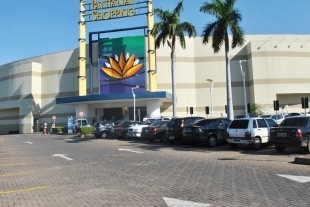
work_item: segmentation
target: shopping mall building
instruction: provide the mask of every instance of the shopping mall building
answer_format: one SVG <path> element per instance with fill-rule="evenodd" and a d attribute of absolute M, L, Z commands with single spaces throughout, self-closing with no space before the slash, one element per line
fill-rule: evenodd
<path fill-rule="evenodd" d="M 56 117 L 56 125 L 66 126 L 68 116 L 79 117 L 82 110 L 83 117 L 89 120 L 120 119 L 133 119 L 133 112 L 135 107 L 136 119 L 142 120 L 145 115 L 150 117 L 163 116 L 172 116 L 172 97 L 170 49 L 167 45 L 156 50 L 156 70 L 148 71 L 148 47 L 143 47 L 143 52 L 116 52 L 108 49 L 108 54 L 100 53 L 108 47 L 100 48 L 97 43 L 92 43 L 92 49 L 94 58 L 91 65 L 87 56 L 86 61 L 86 75 L 81 77 L 79 73 L 79 48 L 25 59 L 0 66 L 0 134 L 6 134 L 15 130 L 21 133 L 31 133 L 37 130 L 37 123 L 52 122 L 52 116 Z M 273 101 L 278 99 L 280 106 L 279 113 L 286 112 L 303 112 L 301 105 L 301 97 L 310 97 L 310 35 L 245 35 L 246 43 L 241 47 L 231 50 L 229 55 L 234 115 L 244 114 L 244 92 L 242 75 L 239 60 L 248 60 L 241 65 L 245 75 L 245 87 L 247 102 L 259 104 L 265 114 L 274 114 Z M 211 117 L 211 109 L 214 117 L 226 116 L 225 110 L 226 100 L 226 77 L 224 49 L 215 55 L 210 45 L 204 45 L 200 37 L 195 38 L 186 38 L 186 46 L 184 50 L 178 45 L 176 49 L 176 94 L 177 98 L 176 113 L 177 117 L 191 116 L 189 108 L 193 107 L 193 116 Z M 130 75 L 118 78 L 119 74 L 111 72 L 116 62 L 124 69 L 126 64 L 121 61 L 129 62 L 133 54 L 137 54 L 131 65 L 133 69 Z M 79 82 L 80 78 L 87 79 L 87 95 L 79 96 Z M 156 85 L 157 91 L 149 90 L 149 72 L 157 75 Z M 118 39 L 117 43 L 113 42 L 109 47 L 131 45 L 123 40 Z M 205 106 L 210 107 L 210 115 L 206 114 Z M 133 89 L 137 84 L 139 88 Z M 213 80 L 213 86 L 209 79 Z M 142 36 L 145 42 L 146 37 Z"/>

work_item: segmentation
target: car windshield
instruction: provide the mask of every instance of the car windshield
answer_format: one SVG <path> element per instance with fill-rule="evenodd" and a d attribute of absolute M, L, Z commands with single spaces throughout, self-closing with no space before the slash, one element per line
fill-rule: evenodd
<path fill-rule="evenodd" d="M 78 122 L 80 124 L 82 121 L 82 124 L 88 124 L 88 121 L 86 120 L 77 120 L 77 124 Z"/>
<path fill-rule="evenodd" d="M 155 121 L 155 119 L 150 119 L 146 120 L 143 124 L 144 125 L 149 125 Z"/>
<path fill-rule="evenodd" d="M 307 117 L 295 117 L 293 118 L 289 118 L 285 119 L 281 122 L 280 126 L 290 126 L 295 127 L 295 126 L 299 127 L 303 127 L 306 123 L 305 123 L 307 119 L 308 121 Z"/>
<path fill-rule="evenodd" d="M 152 124 L 148 125 L 154 127 L 159 127 L 162 123 L 162 121 L 158 121 L 160 120 L 156 121 L 155 120 Z"/>
<path fill-rule="evenodd" d="M 277 126 L 277 123 L 272 119 L 265 119 L 267 122 L 270 128 L 271 127 Z"/>
<path fill-rule="evenodd" d="M 229 128 L 238 129 L 246 129 L 248 126 L 249 120 L 247 119 L 243 120 L 233 120 L 229 127 Z"/>

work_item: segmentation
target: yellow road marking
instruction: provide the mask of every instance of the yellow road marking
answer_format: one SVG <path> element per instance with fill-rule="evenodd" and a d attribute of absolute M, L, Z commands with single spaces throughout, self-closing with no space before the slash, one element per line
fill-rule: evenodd
<path fill-rule="evenodd" d="M 0 165 L 1 166 L 7 166 L 20 165 L 24 165 L 26 163 L 16 163 L 12 164 L 6 164 Z"/>
<path fill-rule="evenodd" d="M 46 186 L 40 186 L 38 187 L 28 188 L 15 190 L 3 191 L 1 192 L 0 190 L 0 195 L 3 194 L 13 193 L 25 191 L 30 191 L 42 189 L 46 189 L 48 187 Z"/>
<path fill-rule="evenodd" d="M 0 160 L 6 159 L 19 158 L 17 157 L 9 157 L 5 158 L 0 158 Z"/>
<path fill-rule="evenodd" d="M 24 172 L 26 173 L 12 174 L 5 174 L 1 175 L 0 173 L 0 177 L 13 176 L 26 175 L 33 174 L 33 172 Z"/>

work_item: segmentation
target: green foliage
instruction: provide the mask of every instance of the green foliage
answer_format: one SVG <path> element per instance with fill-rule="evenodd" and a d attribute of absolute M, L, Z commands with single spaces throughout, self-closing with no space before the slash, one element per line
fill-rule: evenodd
<path fill-rule="evenodd" d="M 62 133 L 68 133 L 68 127 L 66 126 L 62 128 Z"/>
<path fill-rule="evenodd" d="M 257 103 L 253 103 L 255 104 L 251 104 L 250 107 L 250 113 L 255 114 L 258 116 L 263 115 L 262 106 L 261 106 Z"/>
<path fill-rule="evenodd" d="M 63 132 L 63 127 L 61 126 L 55 126 L 57 127 L 53 127 L 52 130 L 54 134 L 61 133 Z"/>
<path fill-rule="evenodd" d="M 212 39 L 212 46 L 214 53 L 218 53 L 224 43 L 225 48 L 226 66 L 226 72 L 227 94 L 228 106 L 227 111 L 228 119 L 233 119 L 232 91 L 231 87 L 230 66 L 227 61 L 229 61 L 229 37 L 228 30 L 230 30 L 232 38 L 232 48 L 243 45 L 245 41 L 243 31 L 239 24 L 242 20 L 241 14 L 239 10 L 235 8 L 235 4 L 237 0 L 213 0 L 210 4 L 208 1 L 204 2 L 199 11 L 214 16 L 215 20 L 205 25 L 202 34 L 202 42 L 207 45 Z"/>
<path fill-rule="evenodd" d="M 194 37 L 196 36 L 196 32 L 195 27 L 191 24 L 187 22 L 180 22 L 181 13 L 183 10 L 183 2 L 182 0 L 177 3 L 177 4 L 173 11 L 168 11 L 170 10 L 165 11 L 159 8 L 154 9 L 154 13 L 160 20 L 160 22 L 154 24 L 152 31 L 151 29 L 151 33 L 155 38 L 156 36 L 155 44 L 156 48 L 159 48 L 161 43 L 164 45 L 166 41 L 172 52 L 174 52 L 175 48 L 175 44 L 178 39 L 180 44 L 183 49 L 187 48 L 186 47 L 184 33 L 185 32 L 187 33 L 189 37 Z M 171 42 L 167 40 L 167 39 L 171 39 Z"/>
<path fill-rule="evenodd" d="M 86 127 L 81 127 L 81 134 L 84 135 L 91 134 L 93 129 L 93 127 L 91 126 L 84 126 Z"/>

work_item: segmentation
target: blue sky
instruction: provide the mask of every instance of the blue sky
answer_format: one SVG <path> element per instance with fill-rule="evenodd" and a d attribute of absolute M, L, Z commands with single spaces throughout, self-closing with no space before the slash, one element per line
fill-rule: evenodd
<path fill-rule="evenodd" d="M 41 55 L 56 52 L 74 49 L 78 47 L 79 29 L 78 23 L 79 19 L 79 0 L 7 0 L 1 2 L 2 10 L 0 14 L 1 24 L 2 25 L 0 43 L 1 47 L 0 52 L 0 65 L 14 61 Z M 237 0 L 236 6 L 241 12 L 243 19 L 240 25 L 246 34 L 310 34 L 310 28 L 309 24 L 310 18 L 310 0 Z M 186 21 L 192 23 L 195 27 L 197 31 L 197 35 L 200 36 L 204 25 L 215 19 L 198 11 L 202 3 L 210 0 L 183 0 L 184 4 L 184 11 L 181 15 L 182 21 Z M 146 26 L 145 16 L 122 19 L 95 22 L 87 24 L 87 37 L 89 32 L 102 31 L 127 27 Z M 178 0 L 153 0 L 153 8 L 173 9 Z M 122 36 L 131 35 L 128 33 L 110 33 L 108 37 Z M 145 0 L 132 0 L 136 2 Z M 92 0 L 86 0 L 87 3 Z"/>

